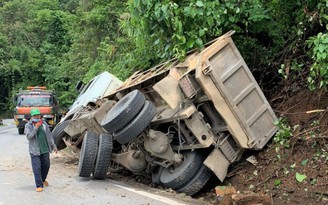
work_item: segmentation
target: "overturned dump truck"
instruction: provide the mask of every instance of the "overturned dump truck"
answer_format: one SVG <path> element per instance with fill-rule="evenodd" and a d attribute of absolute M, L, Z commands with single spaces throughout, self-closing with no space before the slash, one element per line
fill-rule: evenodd
<path fill-rule="evenodd" d="M 108 170 L 117 170 L 126 169 L 137 175 L 150 176 L 153 182 L 189 195 L 194 195 L 201 189 L 213 174 L 222 181 L 226 178 L 229 165 L 239 160 L 245 150 L 259 150 L 264 147 L 277 130 L 273 123 L 277 118 L 235 45 L 231 37 L 233 30 L 217 39 L 200 52 L 196 51 L 189 54 L 184 62 L 172 60 L 145 71 L 135 73 L 120 86 L 109 94 L 86 106 L 64 120 L 65 125 L 55 136 L 57 143 L 76 149 L 80 151 L 79 168 L 79 176 L 100 179 L 105 178 Z"/>

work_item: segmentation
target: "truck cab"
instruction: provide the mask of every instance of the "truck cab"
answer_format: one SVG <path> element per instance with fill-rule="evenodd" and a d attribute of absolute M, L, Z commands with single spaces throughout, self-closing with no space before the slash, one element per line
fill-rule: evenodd
<path fill-rule="evenodd" d="M 72 105 L 69 108 L 67 112 L 63 118 L 61 119 L 61 123 L 62 122 L 71 118 L 72 118 L 75 113 L 79 111 L 84 107 L 85 107 L 89 104 L 94 104 L 97 100 L 110 93 L 118 87 L 122 85 L 122 81 L 118 79 L 118 78 L 106 71 L 103 72 L 96 76 L 87 83 L 85 84 L 81 81 L 78 82 L 75 88 L 79 93 L 79 94 Z"/>
<path fill-rule="evenodd" d="M 26 90 L 22 90 L 17 93 L 14 98 L 14 103 L 16 106 L 14 110 L 14 120 L 18 130 L 19 135 L 24 133 L 25 124 L 31 119 L 30 110 L 33 108 L 37 108 L 41 111 L 41 116 L 45 122 L 46 122 L 52 130 L 57 123 L 59 119 L 58 108 L 58 101 L 57 96 L 55 92 L 51 90 L 46 90 L 46 86 L 28 86 Z"/>

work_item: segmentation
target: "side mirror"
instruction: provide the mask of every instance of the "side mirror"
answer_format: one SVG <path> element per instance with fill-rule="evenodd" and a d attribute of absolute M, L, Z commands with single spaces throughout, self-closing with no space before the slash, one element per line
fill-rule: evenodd
<path fill-rule="evenodd" d="M 82 90 L 84 86 L 83 82 L 81 81 L 77 82 L 77 83 L 75 87 L 76 90 L 80 93 Z"/>

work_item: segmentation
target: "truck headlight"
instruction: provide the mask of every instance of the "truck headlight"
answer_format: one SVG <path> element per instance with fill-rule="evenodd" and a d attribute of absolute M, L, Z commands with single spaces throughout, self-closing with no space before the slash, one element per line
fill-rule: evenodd
<path fill-rule="evenodd" d="M 48 124 L 53 125 L 55 124 L 53 120 L 49 120 L 48 123 Z"/>

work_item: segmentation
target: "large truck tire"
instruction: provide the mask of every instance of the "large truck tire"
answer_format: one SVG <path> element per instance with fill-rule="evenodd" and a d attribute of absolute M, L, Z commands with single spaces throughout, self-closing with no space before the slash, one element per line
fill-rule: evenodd
<path fill-rule="evenodd" d="M 98 136 L 95 132 L 87 131 L 84 136 L 82 145 L 80 153 L 79 163 L 78 168 L 78 172 L 80 177 L 90 177 L 91 173 L 93 173 L 94 170 L 97 153 L 98 145 Z"/>
<path fill-rule="evenodd" d="M 188 195 L 192 196 L 196 194 L 207 182 L 210 178 L 212 174 L 211 170 L 204 165 L 203 164 L 201 168 L 196 174 L 191 181 L 190 181 L 184 186 L 180 189 L 177 190 L 178 192 L 185 193 Z"/>
<path fill-rule="evenodd" d="M 58 150 L 62 150 L 62 149 L 66 148 L 66 145 L 63 139 L 63 137 L 69 136 L 64 130 L 68 125 L 70 121 L 68 120 L 66 120 L 56 125 L 54 129 L 53 128 L 52 132 L 54 139 L 54 141 L 56 145 Z"/>
<path fill-rule="evenodd" d="M 110 163 L 110 161 L 113 145 L 112 136 L 108 134 L 104 133 L 99 135 L 99 141 L 97 157 L 94 171 L 93 173 L 93 177 L 96 179 L 102 179 L 106 178 L 106 177 Z"/>
<path fill-rule="evenodd" d="M 18 134 L 24 134 L 24 127 L 20 128 L 18 128 Z"/>
<path fill-rule="evenodd" d="M 203 162 L 202 157 L 198 152 L 194 151 L 195 152 L 186 152 L 182 153 L 184 157 L 182 164 L 175 168 L 172 167 L 164 168 L 160 176 L 160 180 L 163 185 L 170 188 L 175 189 L 179 189 L 181 188 L 189 182 L 195 176 L 202 166 Z"/>
<path fill-rule="evenodd" d="M 151 102 L 147 101 L 146 100 L 142 109 L 139 113 L 129 124 L 119 131 L 113 134 L 114 139 L 122 145 L 127 143 L 136 138 L 150 123 L 155 116 L 156 114 L 156 108 Z"/>
<path fill-rule="evenodd" d="M 134 90 L 126 95 L 115 104 L 107 113 L 103 119 L 101 123 L 101 126 L 109 133 L 113 133 L 121 129 L 127 125 L 139 112 L 143 106 L 145 101 L 145 97 L 144 96 L 140 91 L 136 90 Z"/>

